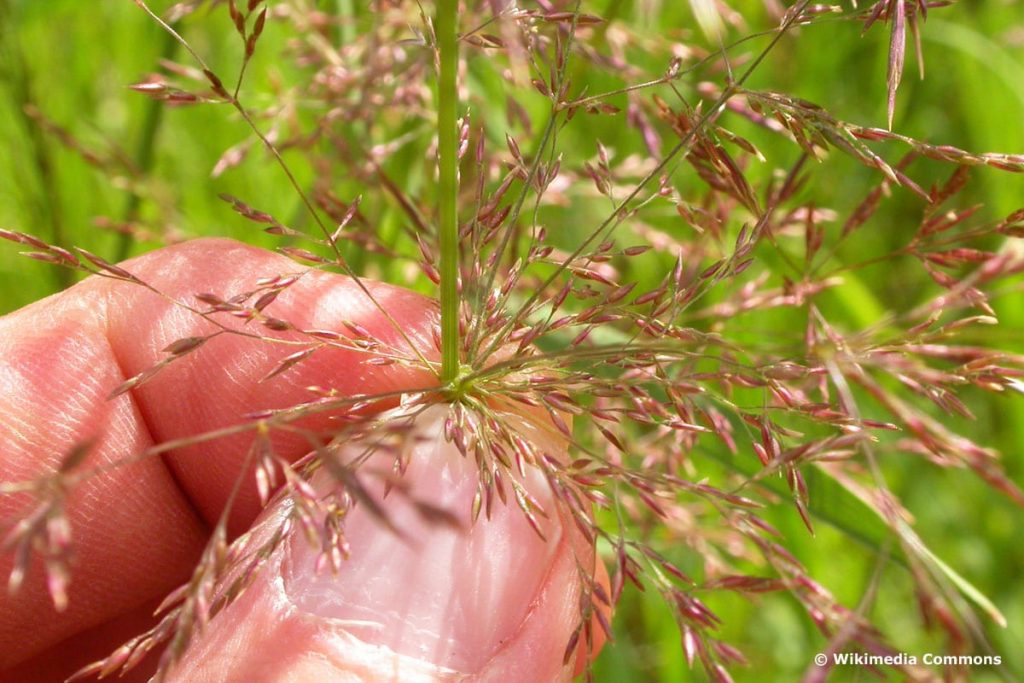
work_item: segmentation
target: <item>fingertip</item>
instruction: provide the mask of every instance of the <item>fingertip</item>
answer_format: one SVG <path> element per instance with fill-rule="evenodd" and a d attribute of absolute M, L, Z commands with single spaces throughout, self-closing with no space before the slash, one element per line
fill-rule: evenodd
<path fill-rule="evenodd" d="M 479 477 L 476 464 L 443 439 L 443 407 L 436 407 L 418 419 L 400 495 L 394 490 L 385 501 L 380 486 L 369 482 L 370 493 L 385 506 L 390 520 L 402 531 L 401 537 L 386 531 L 362 504 L 344 512 L 343 532 L 348 556 L 336 574 L 317 570 L 319 552 L 299 533 L 282 544 L 251 589 L 212 621 L 203 639 L 188 653 L 176 680 L 216 680 L 226 672 L 273 671 L 273 681 L 310 680 L 311 670 L 332 680 L 431 681 L 467 678 L 477 681 L 567 681 L 572 678 L 573 662 L 562 662 L 567 643 L 579 620 L 579 599 L 583 589 L 578 567 L 593 560 L 592 548 L 585 545 L 586 558 L 580 558 L 576 528 L 556 513 L 539 522 L 545 538 L 540 538 L 514 503 L 495 503 L 491 515 L 469 524 L 469 513 Z M 429 524 L 414 508 L 413 499 L 431 502 L 467 522 L 462 529 Z M 520 482 L 540 504 L 553 513 L 556 504 L 544 478 L 536 472 Z M 270 537 L 288 510 L 274 510 L 259 524 L 253 538 Z M 359 472 L 381 470 L 394 455 L 379 453 L 361 466 Z M 322 493 L 330 482 L 322 480 L 316 484 Z"/>
<path fill-rule="evenodd" d="M 261 278 L 304 271 L 289 259 L 228 240 L 207 238 L 156 251 L 122 264 L 146 285 L 96 277 L 0 319 L 0 469 L 6 481 L 30 481 L 56 472 L 65 453 L 83 442 L 97 440 L 81 468 L 103 467 L 103 474 L 78 483 L 65 502 L 76 545 L 68 611 L 57 614 L 47 593 L 45 572 L 34 562 L 19 595 L 5 599 L 0 614 L 0 667 L 10 666 L 85 628 L 94 627 L 186 580 L 209 527 L 216 522 L 242 472 L 241 464 L 252 441 L 250 432 L 231 439 L 201 440 L 210 431 L 245 422 L 245 413 L 292 406 L 310 399 L 309 384 L 335 389 L 340 395 L 425 386 L 433 376 L 401 366 L 367 366 L 352 352 L 324 349 L 302 365 L 267 382 L 259 382 L 292 347 L 234 334 L 224 335 L 169 364 L 148 383 L 108 401 L 109 394 L 125 380 L 169 358 L 164 349 L 174 341 L 215 331 L 217 326 L 196 312 L 195 292 L 217 292 L 227 296 L 253 288 Z M 310 271 L 267 309 L 302 326 L 341 328 L 343 320 L 353 320 L 382 338 L 427 345 L 436 312 L 425 298 L 386 285 L 366 285 L 401 327 L 401 335 L 351 280 Z M 236 533 L 246 528 L 261 507 L 255 484 L 248 476 L 232 510 L 231 529 Z M 27 494 L 0 497 L 0 518 L 22 518 L 39 502 Z M 273 441 L 282 457 L 297 458 L 311 447 L 307 440 L 281 436 Z M 173 439 L 193 440 L 193 445 L 162 457 L 138 457 Z M 256 327 L 229 317 L 233 330 L 246 332 Z M 314 429 L 327 425 L 325 414 L 302 425 Z M 13 558 L 0 555 L 0 575 L 9 572 Z"/>
<path fill-rule="evenodd" d="M 317 399 L 310 386 L 336 396 L 373 395 L 425 387 L 435 382 L 434 375 L 416 363 L 418 352 L 433 357 L 431 328 L 436 325 L 436 306 L 430 299 L 400 288 L 305 268 L 283 256 L 225 239 L 200 239 L 155 252 L 122 264 L 148 287 L 108 283 L 108 336 L 127 376 L 133 376 L 169 359 L 164 349 L 180 339 L 201 338 L 227 329 L 167 366 L 145 384 L 131 390 L 157 443 L 197 438 L 195 445 L 184 445 L 164 457 L 178 481 L 208 523 L 216 522 L 239 475 L 253 436 L 251 432 L 198 442 L 200 435 L 246 422 L 250 415 L 294 407 Z M 205 292 L 250 308 L 261 295 L 259 291 L 242 302 L 239 295 L 259 290 L 261 283 L 281 277 L 293 280 L 261 313 L 288 323 L 292 330 L 274 330 L 224 311 L 209 315 L 194 295 Z M 261 505 L 251 477 L 236 497 L 230 519 L 232 532 L 240 532 L 253 520 Z M 296 330 L 324 330 L 351 337 L 356 331 L 369 336 L 378 349 L 365 351 L 320 343 Z M 297 430 L 273 432 L 271 442 L 277 455 L 291 461 L 312 449 L 311 441 Z M 316 433 L 329 428 L 339 413 L 318 412 L 292 425 Z M 307 351 L 313 353 L 277 375 L 294 353 Z M 375 364 L 374 357 L 406 357 L 411 363 Z"/>

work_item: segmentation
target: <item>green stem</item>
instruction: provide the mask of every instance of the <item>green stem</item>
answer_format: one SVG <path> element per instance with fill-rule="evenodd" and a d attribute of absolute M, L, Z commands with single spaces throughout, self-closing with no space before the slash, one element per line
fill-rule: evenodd
<path fill-rule="evenodd" d="M 437 13 L 435 23 L 436 40 L 439 52 L 438 111 L 439 182 L 440 291 L 441 311 L 442 362 L 441 379 L 443 383 L 451 383 L 459 374 L 459 297 L 457 285 L 459 265 L 457 202 L 457 89 L 456 76 L 458 60 L 458 46 L 456 26 L 457 0 L 437 0 Z"/>
<path fill-rule="evenodd" d="M 336 48 L 348 46 L 353 40 L 355 32 L 355 14 L 356 8 L 353 0 L 336 0 L 336 11 L 338 18 L 337 31 L 335 43 Z"/>

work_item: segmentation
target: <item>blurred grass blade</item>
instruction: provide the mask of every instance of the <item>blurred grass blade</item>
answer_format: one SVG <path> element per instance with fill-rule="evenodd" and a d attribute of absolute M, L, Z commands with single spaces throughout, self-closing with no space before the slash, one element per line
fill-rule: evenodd
<path fill-rule="evenodd" d="M 989 598 L 929 549 L 912 529 L 903 522 L 898 522 L 899 528 L 894 530 L 887 524 L 883 515 L 873 504 L 859 496 L 835 479 L 825 470 L 819 468 L 805 472 L 811 494 L 810 512 L 849 536 L 877 552 L 881 552 L 885 539 L 898 533 L 902 541 L 924 560 L 942 572 L 960 592 L 1003 628 L 1007 626 L 1006 618 Z M 785 488 L 778 482 L 778 490 L 785 495 Z M 870 516 L 863 515 L 864 511 L 871 512 Z M 903 559 L 899 559 L 900 564 L 907 565 Z"/>
<path fill-rule="evenodd" d="M 1005 629 L 1008 625 L 1007 619 L 989 598 L 924 545 L 916 534 L 907 527 L 905 538 L 914 548 L 919 553 L 941 571 L 966 598 L 977 605 L 981 609 L 994 621 Z"/>
<path fill-rule="evenodd" d="M 724 24 L 718 9 L 714 0 L 690 0 L 690 4 L 696 21 L 707 38 L 716 44 L 720 42 L 724 34 Z"/>

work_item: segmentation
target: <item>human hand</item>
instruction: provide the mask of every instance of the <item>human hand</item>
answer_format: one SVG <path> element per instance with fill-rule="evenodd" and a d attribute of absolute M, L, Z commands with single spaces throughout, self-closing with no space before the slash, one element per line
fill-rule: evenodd
<path fill-rule="evenodd" d="M 159 444 L 184 440 L 185 445 L 163 454 L 114 467 L 75 486 L 65 508 L 75 541 L 68 605 L 62 613 L 54 609 L 42 570 L 35 561 L 18 593 L 0 596 L 0 681 L 57 681 L 155 623 L 152 610 L 169 591 L 188 580 L 239 476 L 253 434 L 246 430 L 209 441 L 190 438 L 240 424 L 246 414 L 308 402 L 310 385 L 333 388 L 343 396 L 430 387 L 433 375 L 401 364 L 373 366 L 352 350 L 326 349 L 265 383 L 258 381 L 295 348 L 230 333 L 218 336 L 131 391 L 108 401 L 112 389 L 166 357 L 162 349 L 178 339 L 208 334 L 215 327 L 173 301 L 193 301 L 195 292 L 233 293 L 250 289 L 258 278 L 296 271 L 293 261 L 226 240 L 201 240 L 153 252 L 123 266 L 165 296 L 142 287 L 96 277 L 0 319 L 0 481 L 29 481 L 55 472 L 68 451 L 92 439 L 83 470 L 122 461 Z M 256 583 L 208 625 L 171 677 L 189 681 L 428 680 L 567 680 L 583 666 L 584 651 L 563 664 L 565 647 L 579 623 L 580 564 L 593 561 L 593 551 L 571 524 L 552 514 L 542 541 L 515 507 L 498 505 L 491 519 L 463 529 L 426 523 L 402 497 L 385 502 L 402 537 L 387 531 L 360 506 L 345 521 L 351 556 L 338 575 L 314 571 L 316 553 L 301 537 L 283 544 Z M 399 346 L 402 337 L 351 280 L 312 271 L 274 300 L 272 314 L 303 328 L 342 329 L 342 320 L 358 323 L 383 341 Z M 476 466 L 439 437 L 439 421 L 425 422 L 426 445 L 416 447 L 403 484 L 414 495 L 466 520 L 477 480 Z M 370 283 L 373 295 L 421 349 L 429 349 L 435 314 L 431 301 L 395 287 Z M 232 536 L 248 528 L 260 512 L 259 495 L 249 475 L 232 503 L 227 529 Z M 0 520 L 16 520 L 32 503 L 29 493 L 0 496 Z M 274 434 L 275 451 L 293 461 L 310 449 L 297 434 Z M 553 499 L 540 477 L 526 485 L 542 503 Z M 327 429 L 329 416 L 317 414 L 302 422 L 309 429 Z M 144 680 L 153 672 L 157 655 L 127 678 Z M 9 575 L 13 559 L 0 556 L 0 574 Z M 267 520 L 284 514 L 281 508 L 264 513 Z"/>

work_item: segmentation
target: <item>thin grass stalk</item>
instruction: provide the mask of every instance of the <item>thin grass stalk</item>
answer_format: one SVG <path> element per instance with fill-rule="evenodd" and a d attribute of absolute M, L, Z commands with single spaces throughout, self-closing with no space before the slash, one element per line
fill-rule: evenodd
<path fill-rule="evenodd" d="M 439 59 L 438 100 L 439 205 L 440 283 L 442 357 L 441 383 L 452 383 L 459 374 L 459 297 L 458 286 L 459 262 L 457 199 L 458 190 L 457 167 L 457 87 L 458 45 L 456 26 L 457 0 L 438 0 L 435 30 Z"/>
<path fill-rule="evenodd" d="M 611 233 L 624 219 L 627 208 L 651 181 L 660 176 L 674 159 L 690 147 L 698 134 L 713 119 L 717 117 L 731 97 L 736 94 L 801 15 L 804 9 L 810 4 L 810 0 L 802 0 L 779 27 L 768 45 L 760 51 L 738 79 L 724 88 L 714 104 L 705 111 L 690 130 L 680 140 L 613 210 L 605 220 L 578 245 L 526 300 L 516 315 L 512 316 L 479 357 L 486 358 L 496 351 L 500 342 L 530 311 L 541 295 L 568 267 L 578 257 L 591 245 L 603 236 Z M 499 249 L 504 249 L 504 240 Z"/>
<path fill-rule="evenodd" d="M 140 178 L 144 180 L 151 172 L 155 158 L 157 136 L 164 119 L 165 103 L 155 99 L 150 99 L 146 103 L 142 129 L 133 160 Z M 136 189 L 129 193 L 121 216 L 125 223 L 131 224 L 139 219 L 142 202 L 142 197 Z M 115 261 L 122 261 L 128 257 L 134 240 L 130 232 L 121 233 L 116 249 Z M 163 43 L 161 47 L 160 56 L 162 60 L 173 60 L 179 44 L 173 35 L 163 32 Z"/>
<path fill-rule="evenodd" d="M 335 15 L 337 19 L 334 27 L 333 34 L 335 39 L 334 44 L 337 49 L 349 46 L 353 42 L 355 31 L 355 14 L 356 8 L 352 0 L 336 0 L 335 5 Z"/>
<path fill-rule="evenodd" d="M 345 274 L 352 278 L 362 292 L 390 323 L 425 367 L 432 367 L 419 349 L 393 317 L 370 292 L 363 281 L 345 260 L 340 250 L 331 238 L 331 234 L 307 193 L 298 182 L 279 150 L 255 122 L 249 112 L 238 99 L 237 92 L 233 95 L 225 89 L 220 79 L 211 69 L 203 58 L 175 29 L 152 10 L 145 0 L 134 0 L 135 4 L 177 41 L 192 57 L 199 64 L 217 95 L 221 97 L 235 109 L 277 163 L 321 232 L 331 244 L 337 258 L 337 264 Z"/>

